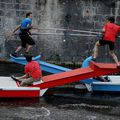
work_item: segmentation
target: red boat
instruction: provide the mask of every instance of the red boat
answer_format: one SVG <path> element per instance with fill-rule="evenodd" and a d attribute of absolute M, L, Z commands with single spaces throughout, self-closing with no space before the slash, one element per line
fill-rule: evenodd
<path fill-rule="evenodd" d="M 11 77 L 0 77 L 0 98 L 27 98 L 34 97 L 38 97 L 42 96 L 47 89 L 41 90 L 40 91 L 40 87 L 20 87 L 19 82 L 14 81 Z M 40 82 L 37 82 L 33 83 L 33 85 L 42 83 Z"/>

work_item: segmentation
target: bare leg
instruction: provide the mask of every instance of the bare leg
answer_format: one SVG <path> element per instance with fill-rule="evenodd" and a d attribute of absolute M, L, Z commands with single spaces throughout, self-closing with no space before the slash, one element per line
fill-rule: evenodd
<path fill-rule="evenodd" d="M 98 54 L 98 48 L 100 45 L 98 40 L 95 44 L 93 51 L 93 58 L 97 58 Z"/>
<path fill-rule="evenodd" d="M 22 49 L 22 46 L 20 46 L 14 51 L 16 52 L 12 53 L 12 56 L 17 57 L 17 53 Z"/>
<path fill-rule="evenodd" d="M 32 47 L 32 45 L 28 45 L 26 51 L 26 53 L 28 53 Z"/>
<path fill-rule="evenodd" d="M 16 77 L 16 79 L 21 80 L 21 79 L 25 79 L 29 77 L 29 74 L 25 74 L 25 75 L 18 77 Z"/>
<path fill-rule="evenodd" d="M 22 48 L 20 45 L 15 51 L 15 53 L 19 52 Z"/>
<path fill-rule="evenodd" d="M 118 59 L 113 50 L 110 50 L 109 53 L 117 65 L 118 66 L 120 66 L 119 61 L 118 63 Z"/>

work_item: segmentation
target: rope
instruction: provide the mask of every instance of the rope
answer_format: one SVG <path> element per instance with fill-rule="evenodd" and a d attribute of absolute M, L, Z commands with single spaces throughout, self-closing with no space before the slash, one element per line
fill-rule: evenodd
<path fill-rule="evenodd" d="M 103 34 L 100 32 L 96 32 L 84 30 L 79 30 L 71 29 L 59 28 L 36 28 L 34 29 L 43 30 L 49 30 L 60 31 L 64 31 L 77 32 L 87 33 L 96 34 Z"/>

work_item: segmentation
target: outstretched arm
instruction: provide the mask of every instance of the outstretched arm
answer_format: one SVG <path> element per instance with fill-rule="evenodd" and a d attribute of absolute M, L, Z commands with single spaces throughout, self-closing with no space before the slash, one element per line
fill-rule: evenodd
<path fill-rule="evenodd" d="M 13 30 L 12 34 L 14 34 L 20 27 L 20 25 L 19 25 Z"/>
<path fill-rule="evenodd" d="M 25 79 L 29 77 L 29 74 L 24 74 L 23 76 L 17 77 L 15 78 L 18 79 Z"/>
<path fill-rule="evenodd" d="M 11 38 L 14 34 L 20 27 L 20 25 L 19 25 L 12 31 L 6 32 L 5 35 L 6 41 L 11 40 Z"/>

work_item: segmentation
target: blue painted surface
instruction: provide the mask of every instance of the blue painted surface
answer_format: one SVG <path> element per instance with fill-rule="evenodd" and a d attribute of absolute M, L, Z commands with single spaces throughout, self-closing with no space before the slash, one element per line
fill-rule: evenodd
<path fill-rule="evenodd" d="M 111 85 L 113 84 L 107 85 L 103 84 L 99 85 L 101 84 L 92 84 L 92 90 L 95 91 L 105 91 L 103 92 L 107 91 L 105 92 L 109 91 L 110 93 L 110 91 L 115 92 L 120 92 L 120 84 L 116 85 Z"/>
<path fill-rule="evenodd" d="M 81 68 L 82 67 L 83 68 L 88 67 L 91 60 L 92 60 L 92 56 L 91 56 L 87 58 L 83 61 Z M 91 79 L 86 79 L 79 82 L 81 83 L 85 83 L 89 84 L 93 82 L 97 82 L 98 80 L 90 78 Z"/>
<path fill-rule="evenodd" d="M 10 60 L 10 61 L 24 65 L 28 62 L 26 60 L 25 57 L 17 57 L 9 56 L 11 57 Z M 32 60 L 39 61 L 41 57 L 40 55 L 37 56 L 32 58 Z"/>
<path fill-rule="evenodd" d="M 92 56 L 91 56 L 87 58 L 83 61 L 82 66 L 82 68 L 88 67 L 91 60 L 92 60 Z"/>
<path fill-rule="evenodd" d="M 72 70 L 70 69 L 56 65 L 45 62 L 40 60 L 40 56 L 41 57 L 39 54 L 38 56 L 31 58 L 34 60 L 39 62 L 42 70 L 50 73 L 58 73 L 68 71 Z M 24 65 L 28 62 L 25 60 L 25 57 L 16 57 L 18 58 L 11 56 L 9 57 L 11 57 L 10 60 L 10 61 L 20 64 Z"/>
<path fill-rule="evenodd" d="M 39 60 L 39 62 L 41 66 L 42 70 L 46 71 L 50 73 L 57 73 L 64 72 L 72 70 L 70 69 L 56 65 L 52 64 L 42 61 Z"/>
<path fill-rule="evenodd" d="M 94 82 L 100 82 L 98 80 L 90 78 L 86 79 L 85 79 L 79 82 L 84 83 L 90 84 Z"/>

